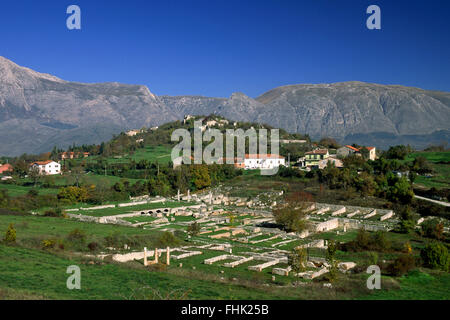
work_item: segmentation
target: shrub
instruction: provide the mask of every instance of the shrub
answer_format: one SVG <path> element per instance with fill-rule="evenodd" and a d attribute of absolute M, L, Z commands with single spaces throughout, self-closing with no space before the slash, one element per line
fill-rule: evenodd
<path fill-rule="evenodd" d="M 170 232 L 166 231 L 159 237 L 158 241 L 158 245 L 159 247 L 176 246 L 178 243 L 179 245 L 180 240 L 174 236 L 175 235 Z"/>
<path fill-rule="evenodd" d="M 119 232 L 115 232 L 105 237 L 105 242 L 108 247 L 115 247 L 117 248 L 121 246 L 123 242 L 123 238 L 121 234 Z"/>
<path fill-rule="evenodd" d="M 401 233 L 410 233 L 413 231 L 414 231 L 416 223 L 414 220 L 400 220 L 396 230 Z"/>
<path fill-rule="evenodd" d="M 82 249 L 85 247 L 86 235 L 82 230 L 76 229 L 69 233 L 66 239 L 67 241 L 69 246 L 77 248 Z"/>
<path fill-rule="evenodd" d="M 372 242 L 373 246 L 379 250 L 380 251 L 385 251 L 390 249 L 391 247 L 391 242 L 387 239 L 386 232 L 384 231 L 378 231 L 374 234 Z"/>
<path fill-rule="evenodd" d="M 378 263 L 379 257 L 377 252 L 376 252 L 371 251 L 367 253 L 368 257 L 369 266 L 370 265 L 377 265 Z"/>
<path fill-rule="evenodd" d="M 47 239 L 42 241 L 42 245 L 43 249 L 50 249 L 54 248 L 56 244 L 56 240 L 52 239 Z"/>
<path fill-rule="evenodd" d="M 68 238 L 69 240 L 76 241 L 85 241 L 86 237 L 86 235 L 84 231 L 77 229 L 75 229 L 69 233 Z"/>
<path fill-rule="evenodd" d="M 415 260 L 413 256 L 409 254 L 403 254 L 395 259 L 393 263 L 388 266 L 388 272 L 392 275 L 396 276 L 400 276 L 405 274 L 415 267 Z"/>
<path fill-rule="evenodd" d="M 97 242 L 90 242 L 88 245 L 89 250 L 91 251 L 95 251 L 97 250 L 99 246 Z"/>
<path fill-rule="evenodd" d="M 421 257 L 423 261 L 424 266 L 432 268 L 441 269 L 445 271 L 449 270 L 450 259 L 447 248 L 442 244 L 438 242 L 433 242 L 427 244 L 421 251 Z"/>
<path fill-rule="evenodd" d="M 167 265 L 163 263 L 156 263 L 148 266 L 148 268 L 150 271 L 157 272 L 162 272 L 166 270 L 167 269 Z"/>
<path fill-rule="evenodd" d="M 343 251 L 350 251 L 357 252 L 369 250 L 370 251 L 379 251 L 381 252 L 386 251 L 392 248 L 392 243 L 387 239 L 386 232 L 382 231 L 378 231 L 373 234 L 371 234 L 364 229 L 362 227 L 358 232 L 356 239 L 353 241 L 348 242 L 344 244 L 338 245 L 338 248 Z"/>
<path fill-rule="evenodd" d="M 422 232 L 423 236 L 430 238 L 439 240 L 443 240 L 445 236 L 444 237 L 443 230 L 443 223 L 439 222 L 439 220 L 435 219 L 430 219 L 432 220 L 425 221 L 422 225 Z"/>
<path fill-rule="evenodd" d="M 27 194 L 32 197 L 37 197 L 39 195 L 38 190 L 34 189 L 30 189 Z"/>
<path fill-rule="evenodd" d="M 196 222 L 194 222 L 188 226 L 187 231 L 189 235 L 194 236 L 198 235 L 198 234 L 200 231 L 200 225 Z"/>
<path fill-rule="evenodd" d="M 8 243 L 12 243 L 16 241 L 16 230 L 14 228 L 13 224 L 11 223 L 8 228 L 5 234 L 4 241 Z"/>
<path fill-rule="evenodd" d="M 180 238 L 178 239 L 183 239 L 185 237 L 185 233 L 181 230 L 175 230 L 174 233 L 175 237 Z"/>
<path fill-rule="evenodd" d="M 64 215 L 61 208 L 57 208 L 54 210 L 48 210 L 44 212 L 44 216 L 49 217 L 63 217 Z"/>
<path fill-rule="evenodd" d="M 369 246 L 370 240 L 370 234 L 363 228 L 362 228 L 358 230 L 358 231 L 356 239 L 356 243 L 359 247 L 363 248 L 367 248 Z"/>
<path fill-rule="evenodd" d="M 335 241 L 334 240 L 330 240 L 328 244 L 326 255 L 326 259 L 329 265 L 330 265 L 328 274 L 327 274 L 326 278 L 327 278 L 329 282 L 333 282 L 337 279 L 338 275 L 337 259 L 336 261 L 335 256 L 337 249 L 337 245 Z"/>

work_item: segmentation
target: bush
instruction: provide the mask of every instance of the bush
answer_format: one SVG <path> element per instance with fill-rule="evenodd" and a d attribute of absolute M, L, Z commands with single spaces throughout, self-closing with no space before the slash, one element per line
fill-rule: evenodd
<path fill-rule="evenodd" d="M 64 213 L 63 213 L 61 208 L 57 208 L 54 210 L 48 210 L 44 212 L 44 216 L 49 217 L 64 217 Z"/>
<path fill-rule="evenodd" d="M 446 246 L 438 242 L 433 242 L 427 244 L 421 251 L 421 257 L 423 261 L 424 266 L 437 269 L 441 269 L 445 271 L 449 271 L 450 258 Z"/>
<path fill-rule="evenodd" d="M 376 252 L 371 251 L 367 253 L 368 257 L 369 266 L 370 265 L 377 265 L 378 263 L 379 257 L 377 252 Z"/>
<path fill-rule="evenodd" d="M 168 247 L 166 246 L 172 247 L 178 245 L 180 242 L 180 240 L 174 236 L 175 235 L 170 232 L 166 231 L 159 237 L 158 242 L 158 246 L 161 247 Z"/>
<path fill-rule="evenodd" d="M 345 251 L 351 251 L 355 252 L 366 251 L 377 251 L 382 252 L 390 250 L 392 248 L 392 244 L 387 238 L 385 231 L 378 231 L 373 234 L 371 234 L 361 227 L 358 232 L 356 239 L 352 241 L 342 244 L 338 246 L 340 250 Z"/>
<path fill-rule="evenodd" d="M 88 245 L 89 250 L 92 251 L 96 251 L 98 249 L 99 245 L 97 242 L 90 242 Z"/>
<path fill-rule="evenodd" d="M 198 234 L 200 231 L 200 225 L 196 222 L 194 222 L 188 226 L 187 231 L 189 235 L 194 236 L 198 235 Z"/>
<path fill-rule="evenodd" d="M 85 248 L 86 237 L 86 233 L 85 235 L 84 231 L 78 229 L 74 229 L 76 230 L 71 231 L 67 237 L 66 239 L 70 247 L 81 249 Z"/>
<path fill-rule="evenodd" d="M 162 272 L 166 270 L 167 269 L 167 265 L 162 263 L 155 263 L 157 264 L 152 264 L 148 266 L 148 268 L 150 271 L 157 272 Z"/>
<path fill-rule="evenodd" d="M 14 228 L 13 224 L 11 223 L 8 228 L 5 234 L 4 241 L 8 243 L 14 243 L 16 240 L 16 230 Z"/>
<path fill-rule="evenodd" d="M 443 231 L 443 223 L 439 222 L 439 220 L 435 219 L 430 219 L 432 220 L 425 221 L 422 225 L 422 235 L 426 237 L 439 240 L 443 240 L 445 237 Z"/>
<path fill-rule="evenodd" d="M 357 245 L 362 248 L 366 248 L 369 246 L 370 240 L 370 235 L 364 228 L 360 228 L 362 229 L 359 229 L 357 234 L 356 241 Z"/>
<path fill-rule="evenodd" d="M 108 247 L 113 247 L 117 248 L 121 247 L 124 241 L 122 236 L 119 232 L 115 232 L 105 237 L 105 242 Z"/>
<path fill-rule="evenodd" d="M 394 260 L 394 262 L 388 266 L 388 270 L 389 274 L 396 276 L 400 276 L 405 274 L 415 267 L 415 260 L 413 256 L 409 254 L 403 254 Z"/>
<path fill-rule="evenodd" d="M 387 239 L 387 235 L 385 231 L 377 231 L 374 235 L 372 241 L 372 245 L 379 251 L 386 251 L 390 249 L 391 247 L 391 242 Z"/>
<path fill-rule="evenodd" d="M 54 248 L 56 244 L 56 240 L 52 239 L 47 239 L 42 241 L 42 245 L 43 249 L 50 249 Z"/>
<path fill-rule="evenodd" d="M 414 220 L 400 220 L 400 221 L 396 229 L 396 231 L 400 232 L 401 233 L 410 233 L 414 231 L 416 223 Z"/>

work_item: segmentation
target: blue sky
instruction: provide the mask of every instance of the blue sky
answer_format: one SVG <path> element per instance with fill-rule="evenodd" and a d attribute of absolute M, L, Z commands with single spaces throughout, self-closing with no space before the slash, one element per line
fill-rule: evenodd
<path fill-rule="evenodd" d="M 399 84 L 437 90 L 450 91 L 450 1 L 358 0 L 276 0 L 272 1 L 256 0 L 130 0 L 126 1 L 76 0 L 36 1 L 19 0 L 0 2 L 0 55 L 38 71 L 53 74 L 66 80 L 85 82 L 117 82 L 147 85 L 152 92 L 158 95 L 199 95 L 227 97 L 238 91 L 255 97 L 277 86 L 301 83 L 323 83 L 354 80 L 390 84 Z M 81 7 L 82 29 L 69 31 L 66 27 L 66 9 L 71 3 Z M 376 3 L 381 9 L 382 30 L 368 30 L 366 26 L 366 7 Z"/>

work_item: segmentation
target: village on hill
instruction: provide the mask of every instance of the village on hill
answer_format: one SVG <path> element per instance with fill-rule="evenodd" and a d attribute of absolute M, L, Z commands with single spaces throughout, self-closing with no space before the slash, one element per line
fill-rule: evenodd
<path fill-rule="evenodd" d="M 263 153 L 251 153 L 247 144 L 244 153 L 230 158 L 223 154 L 212 164 L 194 162 L 195 157 L 171 156 L 175 142 L 170 138 L 177 128 L 193 132 L 196 122 L 202 134 L 210 131 L 275 129 L 263 124 L 234 122 L 216 115 L 204 116 L 185 115 L 184 119 L 155 127 L 128 130 L 99 145 L 72 146 L 66 149 L 56 147 L 49 153 L 0 159 L 0 230 L 2 234 L 0 265 L 12 278 L 6 282 L 0 278 L 0 298 L 22 294 L 28 297 L 98 299 L 181 299 L 185 297 L 195 299 L 388 299 L 407 297 L 411 292 L 421 292 L 423 299 L 447 299 L 450 286 L 448 246 L 450 193 L 448 171 L 450 152 L 445 146 L 433 146 L 421 151 L 401 145 L 383 151 L 373 146 L 341 144 L 329 137 L 314 141 L 308 135 L 294 134 L 279 129 L 279 153 L 273 153 L 273 145 Z M 81 265 L 90 291 L 62 291 L 51 281 L 50 270 L 65 285 L 67 265 Z M 42 286 L 39 290 L 13 276 L 17 271 L 28 272 L 33 280 L 45 275 Z M 381 272 L 380 288 L 369 287 L 370 269 L 376 265 Z M 425 277 L 431 281 L 426 286 L 416 285 Z M 100 281 L 107 281 L 111 290 L 105 290 Z M 262 175 L 263 170 L 274 170 L 274 175 Z M 14 263 L 6 260 L 7 255 L 16 257 Z"/>

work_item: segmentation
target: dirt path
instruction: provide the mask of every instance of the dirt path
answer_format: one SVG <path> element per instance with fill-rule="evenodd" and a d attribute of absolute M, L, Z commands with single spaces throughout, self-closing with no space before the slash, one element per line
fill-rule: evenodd
<path fill-rule="evenodd" d="M 415 195 L 415 199 L 416 198 L 427 201 L 442 205 L 448 207 L 450 207 L 450 203 L 436 200 L 427 198 L 421 196 Z"/>

